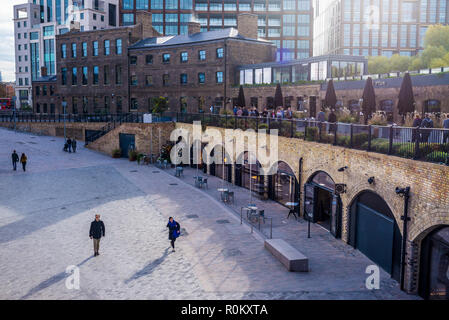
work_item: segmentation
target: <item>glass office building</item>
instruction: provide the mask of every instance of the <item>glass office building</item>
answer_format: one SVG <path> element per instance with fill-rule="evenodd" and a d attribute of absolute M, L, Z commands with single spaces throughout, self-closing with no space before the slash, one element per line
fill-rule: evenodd
<path fill-rule="evenodd" d="M 313 49 L 315 55 L 330 54 L 338 54 L 372 56 L 382 55 L 389 56 L 396 54 L 411 56 L 416 54 L 423 49 L 423 39 L 428 26 L 434 24 L 449 24 L 449 0 L 314 0 L 314 30 Z"/>
<path fill-rule="evenodd" d="M 245 12 L 250 12 L 258 15 L 258 33 L 260 37 L 273 41 L 277 47 L 277 61 L 284 61 L 305 58 L 312 56 L 313 21 L 312 6 L 312 0 L 194 0 L 122 0 L 120 7 L 120 21 L 121 25 L 135 24 L 135 14 L 137 10 L 146 10 L 152 12 L 153 25 L 158 32 L 164 35 L 186 34 L 188 21 L 198 21 L 201 25 L 201 31 L 207 31 L 237 26 L 237 14 Z"/>

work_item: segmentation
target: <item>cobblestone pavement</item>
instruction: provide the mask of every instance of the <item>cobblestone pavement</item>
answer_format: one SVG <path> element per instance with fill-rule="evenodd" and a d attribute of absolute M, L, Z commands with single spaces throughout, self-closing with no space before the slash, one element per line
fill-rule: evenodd
<path fill-rule="evenodd" d="M 175 178 L 173 169 L 162 170 L 151 166 L 140 166 L 125 159 L 114 159 L 87 149 L 79 141 L 77 153 L 62 152 L 63 138 L 37 136 L 0 129 L 0 290 L 0 299 L 416 299 L 398 290 L 398 284 L 382 271 L 380 290 L 366 290 L 364 284 L 367 276 L 364 271 L 372 262 L 356 250 L 333 238 L 319 226 L 312 225 L 312 238 L 308 240 L 305 232 L 306 224 L 298 220 L 286 219 L 287 209 L 273 202 L 256 200 L 259 207 L 267 208 L 267 215 L 274 218 L 273 236 L 283 238 L 309 256 L 311 269 L 310 273 L 289 273 L 263 246 L 264 234 L 256 232 L 251 234 L 249 226 L 240 224 L 239 206 L 249 199 L 248 190 L 232 187 L 237 193 L 235 206 L 227 206 L 220 202 L 216 189 L 222 182 L 213 176 L 209 178 L 209 190 L 200 190 L 193 186 L 194 169 L 186 169 L 184 178 Z M 89 225 L 96 213 L 100 213 L 106 226 L 106 237 L 101 240 L 99 257 L 92 257 L 92 243 L 88 236 Z M 169 216 L 173 216 L 181 223 L 182 235 L 176 242 L 177 250 L 173 253 L 169 248 L 168 234 L 165 226 Z M 80 271 L 80 290 L 68 290 L 65 285 L 68 274 L 64 272 L 69 265 L 77 265 Z M 10 155 L 13 149 L 27 154 L 29 160 L 26 172 L 12 170 Z"/>

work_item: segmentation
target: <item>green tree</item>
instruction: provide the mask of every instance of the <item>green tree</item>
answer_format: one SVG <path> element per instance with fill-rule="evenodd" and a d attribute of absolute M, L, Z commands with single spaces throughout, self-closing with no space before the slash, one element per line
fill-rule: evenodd
<path fill-rule="evenodd" d="M 431 68 L 431 61 L 434 59 L 442 58 L 446 55 L 447 51 L 445 50 L 443 46 L 427 46 L 421 54 L 420 57 L 424 66 L 427 68 Z"/>
<path fill-rule="evenodd" d="M 444 26 L 442 25 L 432 25 L 427 29 L 424 40 L 424 47 L 426 48 L 431 46 L 436 47 L 443 47 L 448 53 L 449 49 L 449 25 Z"/>
<path fill-rule="evenodd" d="M 164 97 L 160 96 L 162 97 L 157 97 L 153 98 L 153 106 L 152 113 L 162 113 L 168 109 L 168 99 L 165 97 Z"/>
<path fill-rule="evenodd" d="M 384 56 L 375 56 L 373 57 L 369 57 L 368 62 L 368 72 L 371 74 L 375 74 L 388 73 L 390 70 L 390 63 L 388 58 Z"/>
<path fill-rule="evenodd" d="M 390 71 L 401 71 L 401 72 L 409 70 L 410 65 L 411 61 L 411 58 L 407 56 L 402 56 L 398 54 L 394 54 L 390 59 L 389 64 L 390 62 Z"/>

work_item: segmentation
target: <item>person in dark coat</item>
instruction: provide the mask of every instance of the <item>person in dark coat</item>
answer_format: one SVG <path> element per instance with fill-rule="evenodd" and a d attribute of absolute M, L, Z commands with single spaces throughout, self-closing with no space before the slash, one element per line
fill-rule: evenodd
<path fill-rule="evenodd" d="M 173 249 L 173 252 L 175 252 L 175 244 L 174 246 L 177 237 L 179 237 L 180 233 L 180 224 L 173 219 L 173 217 L 170 217 L 167 226 L 168 229 L 169 227 L 169 240 L 171 241 L 171 245 Z"/>
<path fill-rule="evenodd" d="M 421 125 L 422 128 L 433 128 L 434 126 L 432 118 L 431 120 L 428 114 L 426 114 L 425 118 L 422 120 Z M 429 137 L 431 132 L 431 130 L 427 129 L 423 129 L 421 135 L 421 141 L 424 142 L 428 142 Z"/>
<path fill-rule="evenodd" d="M 70 138 L 68 138 L 67 142 L 69 153 L 71 153 L 72 142 Z"/>
<path fill-rule="evenodd" d="M 74 154 L 76 151 L 77 143 L 75 139 L 71 140 L 71 142 L 72 147 Z"/>
<path fill-rule="evenodd" d="M 16 171 L 17 167 L 17 162 L 19 161 L 19 157 L 17 153 L 16 154 L 16 150 L 14 150 L 11 156 L 12 158 L 13 170 Z"/>
<path fill-rule="evenodd" d="M 335 114 L 333 109 L 332 108 L 331 112 L 328 117 L 328 122 L 330 123 L 329 127 L 329 131 L 331 132 L 335 132 L 336 128 L 337 128 L 335 123 L 337 122 L 337 118 L 336 114 Z"/>
<path fill-rule="evenodd" d="M 412 134 L 412 142 L 420 141 L 420 135 L 418 132 L 418 128 L 421 127 L 422 120 L 418 114 L 415 118 L 412 125 L 415 129 L 413 129 Z"/>
<path fill-rule="evenodd" d="M 20 159 L 20 161 L 22 165 L 23 171 L 25 172 L 26 170 L 27 158 L 25 154 L 23 152 Z"/>
<path fill-rule="evenodd" d="M 105 227 L 104 223 L 100 219 L 100 215 L 96 213 L 95 218 L 95 219 L 91 224 L 89 233 L 89 237 L 94 240 L 93 241 L 94 251 L 94 256 L 98 256 L 99 254 L 100 238 L 105 236 Z"/>

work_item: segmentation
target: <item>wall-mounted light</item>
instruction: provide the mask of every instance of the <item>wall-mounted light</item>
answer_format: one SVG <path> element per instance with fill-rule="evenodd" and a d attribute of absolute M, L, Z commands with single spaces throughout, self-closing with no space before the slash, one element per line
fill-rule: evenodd
<path fill-rule="evenodd" d="M 373 176 L 369 178 L 368 179 L 368 183 L 370 184 L 374 184 L 375 182 L 375 177 Z"/>
<path fill-rule="evenodd" d="M 349 168 L 346 166 L 340 168 L 339 167 L 338 172 L 342 172 L 346 170 L 347 169 Z"/>

